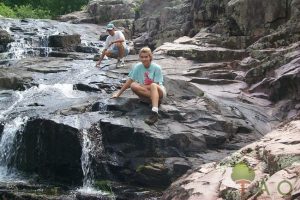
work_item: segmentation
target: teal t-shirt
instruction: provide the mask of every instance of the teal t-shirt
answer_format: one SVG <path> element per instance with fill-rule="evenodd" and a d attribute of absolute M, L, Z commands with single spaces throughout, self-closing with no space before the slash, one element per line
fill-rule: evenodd
<path fill-rule="evenodd" d="M 149 68 L 145 68 L 143 64 L 141 63 L 136 64 L 132 69 L 128 75 L 131 79 L 140 84 L 148 85 L 152 83 L 152 82 L 157 83 L 160 85 L 163 85 L 163 78 L 162 71 L 160 66 L 156 64 L 151 62 Z"/>

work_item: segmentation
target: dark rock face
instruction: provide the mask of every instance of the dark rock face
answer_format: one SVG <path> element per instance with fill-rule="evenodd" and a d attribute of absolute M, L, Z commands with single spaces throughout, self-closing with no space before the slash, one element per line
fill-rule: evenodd
<path fill-rule="evenodd" d="M 73 47 L 80 44 L 81 42 L 80 35 L 76 34 L 74 35 L 55 35 L 49 36 L 49 42 L 48 46 L 51 47 L 59 47 L 64 48 Z"/>
<path fill-rule="evenodd" d="M 13 39 L 7 31 L 0 29 L 0 53 L 5 52 L 6 50 L 7 44 L 8 44 L 13 41 L 14 41 Z"/>
<path fill-rule="evenodd" d="M 96 24 L 97 23 L 103 23 L 108 22 L 112 20 L 119 19 L 127 19 L 134 18 L 135 14 L 135 13 L 134 9 L 135 5 L 129 1 L 115 0 L 97 0 L 95 1 L 91 1 L 88 6 L 87 11 L 94 19 Z"/>
<path fill-rule="evenodd" d="M 2 123 L 0 123 L 0 138 L 1 138 L 4 128 L 4 124 Z"/>
<path fill-rule="evenodd" d="M 50 120 L 34 119 L 27 122 L 23 133 L 19 135 L 18 140 L 20 145 L 12 162 L 16 168 L 26 172 L 37 173 L 43 178 L 53 181 L 67 183 L 76 185 L 81 184 L 82 180 L 81 159 L 82 149 L 79 137 L 79 130 L 62 124 L 58 124 Z"/>
<path fill-rule="evenodd" d="M 30 83 L 32 80 L 29 73 L 23 72 L 25 73 L 21 73 L 20 71 L 12 69 L 6 68 L 8 69 L 2 69 L 0 72 L 0 88 L 3 89 L 10 89 L 19 90 L 23 90 L 25 89 L 27 84 L 31 84 Z"/>
<path fill-rule="evenodd" d="M 137 47 L 142 46 L 149 46 L 154 49 L 154 48 L 159 46 L 165 42 L 172 41 L 180 36 L 184 35 L 188 33 L 191 27 L 190 10 L 190 6 L 191 6 L 189 1 L 159 1 L 157 0 L 153 1 L 147 0 L 143 2 L 140 8 L 140 16 L 135 20 L 134 25 L 134 35 L 139 37 L 134 41 Z M 145 34 L 147 36 L 145 39 Z"/>

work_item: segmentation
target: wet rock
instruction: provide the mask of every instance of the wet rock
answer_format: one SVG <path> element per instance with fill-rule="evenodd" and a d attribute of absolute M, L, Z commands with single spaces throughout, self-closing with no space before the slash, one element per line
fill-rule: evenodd
<path fill-rule="evenodd" d="M 52 66 L 31 66 L 27 68 L 28 71 L 42 73 L 55 73 L 64 72 L 68 71 L 68 67 Z"/>
<path fill-rule="evenodd" d="M 2 123 L 0 123 L 0 137 L 1 139 L 4 128 L 4 124 Z"/>
<path fill-rule="evenodd" d="M 75 84 L 74 87 L 75 88 L 78 90 L 91 92 L 100 91 L 102 90 L 97 87 L 93 87 L 89 85 L 86 85 L 82 83 L 77 83 L 79 84 Z"/>
<path fill-rule="evenodd" d="M 29 85 L 32 80 L 31 74 L 27 72 L 22 73 L 21 71 L 15 69 L 11 69 L 7 68 L 8 69 L 2 68 L 0 72 L 0 88 L 4 89 L 23 90 L 26 88 L 26 85 Z"/>
<path fill-rule="evenodd" d="M 106 39 L 109 35 L 107 32 L 102 32 L 99 37 L 100 42 L 101 41 L 104 41 L 105 43 Z"/>
<path fill-rule="evenodd" d="M 82 193 L 78 193 L 77 195 L 76 193 L 76 200 L 88 200 L 86 199 L 91 200 L 109 200 L 113 198 L 113 197 L 108 196 L 110 195 L 93 194 L 91 194 L 85 193 L 87 194 Z"/>
<path fill-rule="evenodd" d="M 168 172 L 173 174 L 171 181 L 173 182 L 178 178 L 184 174 L 189 170 L 195 166 L 197 165 L 197 160 L 190 160 L 186 158 L 174 157 L 170 157 L 165 160 L 165 165 L 169 170 L 171 172 Z M 198 164 L 200 164 L 199 162 L 198 160 Z"/>
<path fill-rule="evenodd" d="M 138 166 L 137 170 L 136 181 L 142 184 L 142 185 L 151 186 L 167 186 L 170 184 L 171 180 L 170 181 L 170 176 L 168 176 L 168 168 L 167 168 L 163 165 L 159 163 L 150 163 L 140 166 Z"/>
<path fill-rule="evenodd" d="M 14 39 L 12 37 L 7 31 L 0 29 L 0 53 L 4 52 L 8 49 L 5 48 L 7 48 L 7 44 L 9 44 L 9 43 L 14 41 Z"/>
<path fill-rule="evenodd" d="M 57 123 L 53 121 L 44 119 L 33 119 L 28 121 L 24 129 L 23 133 L 18 136 L 19 148 L 11 162 L 12 165 L 21 170 L 26 172 L 37 173 L 42 177 L 55 182 L 61 182 L 78 185 L 82 182 L 81 158 L 82 150 L 79 137 L 79 130 L 69 126 Z"/>
<path fill-rule="evenodd" d="M 99 52 L 99 49 L 94 47 L 85 46 L 81 45 L 77 45 L 79 46 L 76 46 L 75 51 L 85 53 L 94 53 L 94 54 Z"/>
<path fill-rule="evenodd" d="M 75 46 L 80 44 L 81 42 L 80 35 L 78 34 L 74 34 L 76 35 L 53 35 L 49 36 L 49 41 L 48 46 L 51 47 L 57 47 L 66 48 L 75 47 Z"/>

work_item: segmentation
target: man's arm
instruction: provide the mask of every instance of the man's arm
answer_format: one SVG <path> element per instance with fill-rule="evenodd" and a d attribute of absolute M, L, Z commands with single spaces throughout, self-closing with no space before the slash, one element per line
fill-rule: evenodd
<path fill-rule="evenodd" d="M 123 92 L 130 87 L 130 86 L 134 81 L 133 80 L 129 78 L 124 84 L 120 90 L 118 92 L 113 94 L 112 98 L 116 98 L 122 95 Z"/>
<path fill-rule="evenodd" d="M 102 52 L 100 57 L 96 64 L 96 67 L 100 66 L 101 62 L 103 59 L 107 50 L 108 49 L 104 49 Z"/>

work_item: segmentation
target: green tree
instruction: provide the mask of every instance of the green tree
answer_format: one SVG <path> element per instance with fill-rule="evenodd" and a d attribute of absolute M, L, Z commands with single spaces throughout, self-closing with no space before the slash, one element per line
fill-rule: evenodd
<path fill-rule="evenodd" d="M 7 6 L 8 6 L 13 9 L 13 8 L 17 7 L 18 8 L 21 6 L 30 6 L 34 9 L 49 11 L 53 18 L 54 17 L 60 15 L 69 13 L 75 11 L 80 10 L 82 6 L 86 5 L 89 1 L 90 0 L 69 0 L 65 1 L 61 0 L 0 0 L 1 1 Z M 29 8 L 31 7 L 25 7 L 27 8 L 25 9 Z M 26 8 L 21 8 L 24 9 Z"/>
<path fill-rule="evenodd" d="M 16 17 L 14 10 L 7 6 L 2 3 L 0 3 L 0 15 L 7 17 L 13 18 Z"/>

